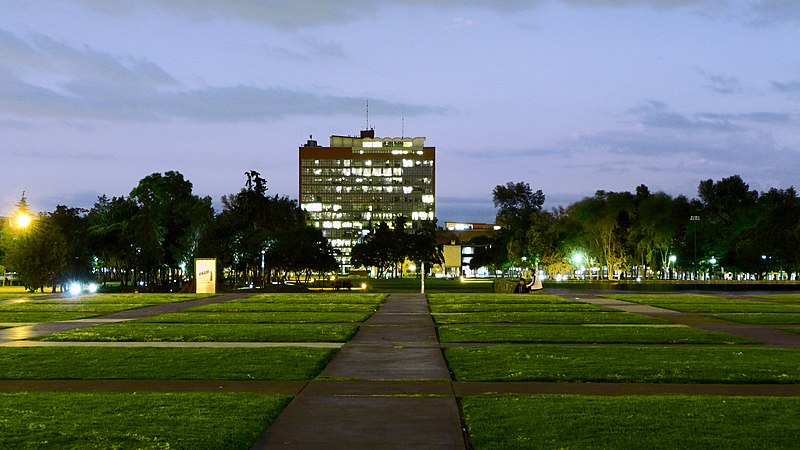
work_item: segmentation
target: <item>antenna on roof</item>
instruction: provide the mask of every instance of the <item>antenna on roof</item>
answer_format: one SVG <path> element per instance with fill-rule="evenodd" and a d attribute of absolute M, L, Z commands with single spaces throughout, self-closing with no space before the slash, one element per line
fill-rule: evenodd
<path fill-rule="evenodd" d="M 369 130 L 370 129 L 369 124 L 369 103 L 367 98 L 366 103 L 366 126 L 365 130 Z"/>
<path fill-rule="evenodd" d="M 402 138 L 406 137 L 404 135 L 405 132 L 404 131 L 405 124 L 404 119 L 404 112 L 401 116 L 401 138 Z"/>

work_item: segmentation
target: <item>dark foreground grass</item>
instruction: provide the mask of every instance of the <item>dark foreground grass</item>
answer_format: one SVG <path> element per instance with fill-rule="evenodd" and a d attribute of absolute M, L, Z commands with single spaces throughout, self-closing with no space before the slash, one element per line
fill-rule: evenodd
<path fill-rule="evenodd" d="M 91 347 L 0 347 L 0 379 L 71 379 L 200 380 L 256 380 L 279 381 L 309 380 L 318 375 L 337 351 L 333 349 L 293 347 L 245 348 L 171 348 Z"/>
<path fill-rule="evenodd" d="M 742 344 L 754 344 L 754 341 L 724 333 L 716 332 L 681 326 L 562 326 L 558 325 L 542 326 L 493 325 L 450 325 L 438 327 L 439 342 L 448 343 L 558 343 L 607 344 L 715 344 L 719 345 Z"/>
<path fill-rule="evenodd" d="M 198 449 L 202 448 L 247 449 L 257 440 L 289 402 L 291 398 L 286 396 L 237 393 L 137 393 L 133 394 L 113 393 L 82 394 L 72 393 L 16 393 L 12 394 L 0 394 L 0 416 L 3 420 L 0 429 L 0 440 L 4 448 L 23 449 L 58 448 L 145 449 Z"/>
<path fill-rule="evenodd" d="M 613 448 L 680 449 L 757 449 L 784 449 L 797 448 L 797 438 L 800 434 L 800 422 L 794 419 L 800 406 L 800 398 L 683 396 L 604 397 L 559 395 L 468 397 L 461 400 L 470 443 L 476 449 L 547 448 L 609 449 Z"/>
<path fill-rule="evenodd" d="M 486 347 L 450 347 L 443 351 L 456 381 L 536 381 L 559 382 L 635 382 L 658 383 L 770 383 L 789 384 L 800 383 L 800 349 L 749 348 L 745 347 L 729 348 L 707 347 L 696 348 L 678 347 L 645 347 L 623 346 L 593 347 L 569 347 L 526 345 L 501 345 Z"/>
<path fill-rule="evenodd" d="M 666 324 L 670 322 L 654 317 L 643 315 L 617 311 L 613 312 L 486 312 L 464 313 L 445 313 L 433 314 L 434 321 L 438 324 L 489 323 L 515 323 L 538 324 Z"/>
<path fill-rule="evenodd" d="M 347 342 L 359 328 L 355 325 L 327 324 L 217 324 L 138 323 L 123 323 L 83 328 L 47 335 L 35 339 L 48 341 L 125 342 Z"/>

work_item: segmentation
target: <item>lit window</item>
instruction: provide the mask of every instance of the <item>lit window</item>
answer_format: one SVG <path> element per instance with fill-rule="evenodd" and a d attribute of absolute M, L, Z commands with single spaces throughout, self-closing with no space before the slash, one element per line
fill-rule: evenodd
<path fill-rule="evenodd" d="M 403 147 L 409 148 L 413 146 L 413 142 L 409 141 L 404 141 L 403 143 Z"/>
<path fill-rule="evenodd" d="M 423 203 L 427 203 L 429 204 L 434 203 L 434 196 L 432 195 L 423 195 L 422 197 L 422 201 Z"/>
<path fill-rule="evenodd" d="M 404 186 L 403 189 L 403 193 L 405 194 L 409 194 L 413 191 L 413 187 L 409 186 Z"/>
<path fill-rule="evenodd" d="M 309 203 L 303 205 L 303 209 L 310 212 L 321 212 L 323 209 L 323 205 L 320 203 Z"/>

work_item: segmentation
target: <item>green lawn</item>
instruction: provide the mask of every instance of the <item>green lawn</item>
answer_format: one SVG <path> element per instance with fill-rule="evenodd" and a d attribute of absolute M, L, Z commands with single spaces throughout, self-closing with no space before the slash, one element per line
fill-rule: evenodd
<path fill-rule="evenodd" d="M 653 303 L 650 305 L 681 312 L 703 314 L 710 313 L 796 313 L 800 314 L 800 306 L 787 305 L 772 303 L 748 302 L 743 301 L 735 303 L 731 302 L 727 303 Z"/>
<path fill-rule="evenodd" d="M 758 448 L 781 449 L 797 448 L 797 438 L 800 434 L 800 422 L 794 420 L 800 407 L 800 398 L 693 396 L 643 396 L 611 397 L 556 395 L 513 395 L 515 396 L 465 397 L 461 402 L 471 448 L 478 450 L 489 449 L 531 448 L 630 449 L 638 448 L 651 449 L 751 449 Z"/>
<path fill-rule="evenodd" d="M 326 324 L 165 324 L 136 322 L 138 323 L 122 323 L 84 328 L 43 336 L 37 340 L 56 341 L 92 341 L 149 342 L 163 341 L 168 342 L 347 342 L 358 329 L 356 325 Z"/>
<path fill-rule="evenodd" d="M 83 302 L 87 304 L 98 303 L 117 303 L 130 304 L 151 305 L 165 303 L 177 303 L 215 296 L 210 294 L 172 293 L 137 293 L 133 294 L 127 293 L 121 293 L 119 294 L 99 294 L 85 295 L 77 297 L 71 297 L 59 299 L 37 300 L 37 303 L 44 302 L 48 303 Z"/>
<path fill-rule="evenodd" d="M 737 313 L 733 314 L 708 314 L 708 316 L 722 320 L 745 324 L 760 325 L 800 325 L 800 313 Z"/>
<path fill-rule="evenodd" d="M 612 312 L 617 310 L 596 305 L 579 303 L 476 303 L 450 303 L 430 304 L 429 306 L 432 313 L 469 312 L 575 312 L 582 312 L 599 311 Z"/>
<path fill-rule="evenodd" d="M 53 311 L 51 312 L 0 312 L 0 322 L 14 323 L 17 322 L 21 323 L 36 322 L 47 322 L 69 320 L 74 320 L 95 317 L 101 315 L 97 313 L 65 312 L 59 312 Z"/>
<path fill-rule="evenodd" d="M 489 294 L 484 293 L 482 294 L 469 293 L 461 294 L 444 294 L 440 293 L 427 295 L 428 301 L 430 305 L 453 303 L 457 304 L 476 303 L 510 303 L 549 304 L 582 303 L 577 301 L 568 299 L 561 296 L 538 292 L 533 294 L 497 294 L 493 293 Z"/>
<path fill-rule="evenodd" d="M 152 305 L 145 303 L 96 303 L 74 302 L 64 302 L 54 303 L 49 301 L 45 302 L 31 301 L 11 304 L 0 304 L 0 313 L 13 312 L 86 312 L 102 314 L 107 314 Z"/>
<path fill-rule="evenodd" d="M 773 303 L 730 297 L 724 297 L 701 294 L 604 294 L 603 297 L 617 299 L 641 304 L 645 304 L 686 313 L 800 313 L 800 305 Z"/>
<path fill-rule="evenodd" d="M 756 342 L 728 334 L 681 326 L 565 326 L 558 325 L 540 326 L 494 325 L 472 325 L 466 326 L 448 325 L 437 328 L 440 342 L 447 343 L 549 343 L 617 344 L 751 344 Z"/>
<path fill-rule="evenodd" d="M 380 305 L 386 298 L 387 294 L 372 294 L 343 292 L 339 293 L 292 293 L 270 294 L 257 294 L 245 298 L 234 300 L 228 303 L 235 303 L 239 302 L 250 303 L 267 303 L 300 304 L 334 303 L 353 304 L 359 304 Z"/>
<path fill-rule="evenodd" d="M 611 293 L 609 294 L 599 294 L 600 297 L 615 299 L 631 302 L 656 305 L 661 304 L 688 303 L 739 303 L 745 300 L 726 298 L 708 294 L 681 293 L 659 294 L 635 293 L 628 294 L 624 293 Z"/>
<path fill-rule="evenodd" d="M 238 347 L 223 348 L 134 347 L 0 347 L 0 379 L 99 379 L 240 380 L 268 380 L 272 381 L 309 380 L 317 376 L 337 351 L 333 349 L 293 347 L 248 348 Z"/>
<path fill-rule="evenodd" d="M 762 299 L 772 300 L 794 302 L 800 302 L 800 294 L 765 294 L 761 295 L 756 295 L 752 297 L 764 298 Z"/>
<path fill-rule="evenodd" d="M 248 449 L 270 425 L 292 398 L 286 396 L 239 393 L 131 393 L 17 393 L 12 394 L 0 394 L 0 416 L 2 423 L 0 438 L 4 448 L 25 449 L 56 448 L 137 449 L 197 449 L 201 448 Z"/>
<path fill-rule="evenodd" d="M 140 319 L 135 322 L 144 323 L 205 323 L 209 324 L 232 323 L 247 324 L 270 323 L 359 323 L 368 319 L 371 314 L 340 312 L 306 312 L 225 312 L 217 313 L 195 312 L 185 312 L 166 314 Z"/>
<path fill-rule="evenodd" d="M 615 311 L 617 312 L 492 312 L 470 313 L 449 313 L 433 314 L 434 321 L 438 324 L 494 323 L 554 324 L 661 324 L 670 323 L 665 320 L 644 315 Z"/>
<path fill-rule="evenodd" d="M 661 383 L 800 383 L 800 349 L 692 347 L 639 347 L 631 346 L 565 347 L 509 344 L 485 347 L 461 347 L 445 348 L 444 354 L 455 379 L 459 381 L 536 381 L 559 382 L 638 382 Z"/>
<path fill-rule="evenodd" d="M 186 312 L 300 312 L 304 311 L 323 312 L 374 312 L 377 308 L 379 304 L 365 303 L 328 303 L 304 302 L 290 303 L 268 302 L 238 301 L 232 301 L 212 304 L 189 308 L 184 310 Z"/>

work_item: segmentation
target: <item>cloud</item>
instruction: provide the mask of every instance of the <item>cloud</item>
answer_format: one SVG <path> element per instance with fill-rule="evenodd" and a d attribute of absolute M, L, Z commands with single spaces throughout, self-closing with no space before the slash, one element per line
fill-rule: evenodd
<path fill-rule="evenodd" d="M 745 91 L 739 79 L 733 76 L 729 76 L 720 74 L 709 74 L 701 69 L 694 69 L 706 79 L 708 88 L 715 92 L 722 94 L 729 94 L 742 93 Z"/>
<path fill-rule="evenodd" d="M 800 94 L 800 81 L 793 82 L 772 82 L 772 88 L 776 91 L 781 93 L 796 94 Z"/>
<path fill-rule="evenodd" d="M 678 129 L 689 131 L 696 131 L 705 130 L 723 132 L 739 131 L 743 129 L 742 127 L 733 123 L 725 116 L 715 117 L 711 115 L 697 115 L 693 117 L 681 114 L 671 111 L 665 103 L 658 101 L 650 101 L 631 109 L 630 112 L 637 116 L 641 123 L 649 127 L 657 128 Z"/>
<path fill-rule="evenodd" d="M 781 23 L 785 23 L 800 22 L 800 2 L 793 0 L 761 0 L 751 5 L 750 12 L 752 18 L 750 21 L 752 24 L 764 26 Z"/>
<path fill-rule="evenodd" d="M 318 62 L 323 59 L 347 59 L 348 57 L 344 52 L 341 45 L 333 42 L 321 42 L 306 39 L 299 42 L 301 48 L 297 49 L 292 49 L 280 46 L 265 45 L 264 47 L 267 54 L 281 58 L 305 62 Z"/>
<path fill-rule="evenodd" d="M 357 21 L 374 16 L 385 8 L 433 8 L 443 10 L 455 10 L 478 9 L 495 11 L 501 13 L 511 13 L 534 9 L 552 0 L 505 0 L 501 1 L 465 0 L 344 0 L 333 2 L 326 0 L 309 0 L 289 2 L 280 2 L 256 0 L 205 0 L 183 1 L 143 0 L 135 2 L 124 0 L 72 0 L 72 2 L 101 13 L 117 16 L 128 16 L 145 9 L 157 9 L 168 14 L 196 21 L 204 21 L 224 19 L 263 24 L 277 29 L 290 30 Z M 714 3 L 714 0 L 559 0 L 570 6 L 612 8 L 643 7 L 659 9 L 670 9 Z"/>
<path fill-rule="evenodd" d="M 95 119 L 146 122 L 173 119 L 184 119 L 202 122 L 242 122 L 284 118 L 290 115 L 308 115 L 312 116 L 360 112 L 363 108 L 364 98 L 250 85 L 189 87 L 183 84 L 152 62 L 127 58 L 118 59 L 109 54 L 86 47 L 78 49 L 41 35 L 34 35 L 28 42 L 4 32 L 0 32 L 0 54 L 11 56 L 0 61 L 0 118 L 11 119 L 40 117 L 62 119 Z M 378 114 L 412 116 L 426 114 L 444 114 L 445 108 L 395 102 L 379 99 L 370 99 Z"/>

